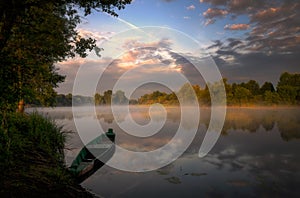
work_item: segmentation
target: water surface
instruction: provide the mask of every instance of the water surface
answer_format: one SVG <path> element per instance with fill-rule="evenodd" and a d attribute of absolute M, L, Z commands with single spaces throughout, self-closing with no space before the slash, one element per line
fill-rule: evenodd
<path fill-rule="evenodd" d="M 221 135 L 213 149 L 203 158 L 198 158 L 198 152 L 209 123 L 210 113 L 209 108 L 202 108 L 201 117 L 196 137 L 182 156 L 172 163 L 158 170 L 142 173 L 135 173 L 122 171 L 106 166 L 97 171 L 94 175 L 81 184 L 96 194 L 106 197 L 201 197 L 230 197 L 234 196 L 255 197 L 300 197 L 300 191 L 300 113 L 299 108 L 228 108 L 225 124 Z M 171 140 L 178 128 L 180 120 L 180 109 L 175 107 L 167 107 L 167 119 L 160 132 L 150 137 L 144 138 L 135 137 L 126 133 L 119 128 L 116 121 L 121 122 L 127 116 L 120 114 L 115 118 L 108 107 L 97 107 L 97 116 L 91 115 L 85 111 L 85 107 L 76 107 L 80 112 L 78 119 L 85 123 L 87 132 L 95 130 L 87 121 L 92 118 L 98 120 L 104 130 L 113 127 L 117 134 L 116 143 L 126 149 L 136 151 L 149 151 L 159 148 Z M 37 110 L 42 113 L 53 118 L 59 124 L 64 125 L 65 129 L 74 131 L 69 137 L 66 152 L 66 163 L 70 164 L 83 145 L 76 131 L 71 108 L 65 107 L 52 109 L 46 108 Z M 133 119 L 140 124 L 147 124 L 150 120 L 148 107 L 138 107 L 132 106 L 131 111 Z M 190 124 L 186 122 L 183 130 L 188 130 Z M 156 122 L 160 122 L 159 114 L 155 116 Z M 126 162 L 126 158 L 120 159 L 120 163 Z"/>

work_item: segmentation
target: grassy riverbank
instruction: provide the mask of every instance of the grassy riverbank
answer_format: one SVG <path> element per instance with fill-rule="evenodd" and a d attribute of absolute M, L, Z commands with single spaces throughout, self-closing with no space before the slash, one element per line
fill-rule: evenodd
<path fill-rule="evenodd" d="M 4 116 L 1 114 L 0 143 L 0 197 L 30 197 L 34 196 L 45 197 L 93 197 L 90 193 L 86 192 L 82 187 L 74 182 L 74 179 L 65 167 L 63 150 L 64 148 L 66 133 L 52 121 L 37 114 L 25 115 L 17 113 L 11 113 Z"/>

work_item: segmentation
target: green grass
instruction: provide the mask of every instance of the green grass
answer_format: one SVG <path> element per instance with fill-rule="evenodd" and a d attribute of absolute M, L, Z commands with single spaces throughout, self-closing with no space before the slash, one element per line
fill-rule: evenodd
<path fill-rule="evenodd" d="M 92 197 L 89 193 L 85 192 L 80 186 L 76 184 L 74 179 L 65 166 L 63 149 L 65 144 L 66 133 L 51 120 L 35 113 L 30 115 L 15 113 L 10 113 L 4 116 L 1 113 L 0 144 L 0 197 L 30 197 L 34 196 L 53 197 Z"/>

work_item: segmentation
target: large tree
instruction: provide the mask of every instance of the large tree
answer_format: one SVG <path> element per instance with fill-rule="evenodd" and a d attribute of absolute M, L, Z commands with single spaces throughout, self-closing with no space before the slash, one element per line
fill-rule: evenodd
<path fill-rule="evenodd" d="M 260 89 L 260 94 L 263 94 L 268 91 L 272 92 L 276 92 L 275 91 L 273 84 L 270 82 L 265 82 Z"/>
<path fill-rule="evenodd" d="M 59 83 L 64 80 L 64 76 L 59 75 L 54 65 L 55 63 L 75 56 L 76 54 L 82 57 L 87 57 L 86 51 L 91 50 L 95 48 L 95 40 L 91 38 L 81 38 L 76 28 L 81 21 L 79 12 L 85 15 L 90 14 L 93 10 L 105 12 L 117 17 L 116 9 L 122 9 L 132 0 L 60 0 L 56 1 L 36 0 L 8 0 L 0 2 L 0 89 L 1 93 L 0 100 L 0 104 L 1 110 L 10 109 L 14 109 L 19 101 L 31 102 L 33 100 L 37 100 L 46 105 L 54 103 L 53 99 L 56 93 L 53 88 L 57 87 Z"/>
<path fill-rule="evenodd" d="M 254 80 L 250 80 L 246 83 L 241 83 L 241 86 L 247 89 L 251 92 L 252 96 L 258 95 L 260 92 L 259 88 L 260 90 L 260 88 L 258 83 Z"/>
<path fill-rule="evenodd" d="M 280 77 L 280 79 L 277 85 L 277 91 L 282 101 L 283 102 L 287 104 L 299 104 L 300 102 L 300 74 L 296 73 L 295 74 L 291 74 L 287 72 L 284 72 Z"/>
<path fill-rule="evenodd" d="M 119 90 L 114 94 L 112 96 L 112 100 L 113 104 L 117 104 L 121 105 L 128 104 L 129 100 L 128 99 L 125 95 L 125 92 L 120 90 Z"/>

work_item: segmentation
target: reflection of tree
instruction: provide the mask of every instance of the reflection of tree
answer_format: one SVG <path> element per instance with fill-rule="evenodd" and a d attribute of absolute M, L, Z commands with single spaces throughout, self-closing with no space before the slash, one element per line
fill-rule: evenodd
<path fill-rule="evenodd" d="M 267 108 L 263 109 L 255 108 L 228 108 L 224 125 L 222 132 L 222 135 L 229 135 L 233 131 L 242 130 L 246 132 L 250 132 L 254 133 L 261 127 L 267 131 L 271 131 L 275 126 L 277 124 L 279 132 L 284 140 L 300 139 L 300 112 L 298 108 Z M 132 117 L 139 123 L 144 123 L 143 120 L 150 120 L 149 111 L 149 107 L 135 107 L 131 112 Z M 179 124 L 181 120 L 181 107 L 166 107 L 167 115 L 167 120 Z M 204 124 L 207 128 L 210 122 L 211 110 L 210 108 L 200 108 L 200 123 Z M 183 119 L 182 125 L 184 129 L 191 129 L 191 127 L 195 127 L 195 123 L 190 121 L 190 119 Z M 101 119 L 102 118 L 107 117 L 109 120 L 109 113 L 106 115 L 102 115 Z M 190 107 L 183 107 L 188 108 Z M 182 109 L 187 110 L 189 109 Z"/>
<path fill-rule="evenodd" d="M 125 119 L 125 115 L 120 114 L 116 116 L 115 116 L 111 113 L 100 113 L 102 114 L 97 114 L 97 119 L 99 120 L 103 119 L 104 122 L 109 124 L 113 123 L 113 121 L 123 122 Z"/>
<path fill-rule="evenodd" d="M 267 131 L 271 131 L 274 127 L 276 122 L 273 115 L 268 115 L 270 116 L 266 116 L 262 118 L 262 122 L 261 123 L 262 127 Z"/>
<path fill-rule="evenodd" d="M 251 108 L 228 108 L 226 118 L 222 132 L 223 135 L 228 135 L 233 130 L 240 130 L 252 132 L 256 132 L 261 126 L 267 131 L 271 131 L 274 127 L 276 123 L 282 138 L 287 141 L 293 139 L 300 139 L 300 113 L 298 108 L 285 108 L 287 109 L 279 108 L 281 109 L 275 108 L 273 109 L 269 108 L 265 109 Z M 210 118 L 210 113 L 208 109 L 206 109 L 201 111 L 201 122 L 208 126 Z"/>
<path fill-rule="evenodd" d="M 253 108 L 228 108 L 224 126 L 222 131 L 222 135 L 229 135 L 234 131 L 241 130 L 247 132 L 256 132 L 261 127 L 270 132 L 276 126 L 281 135 L 282 139 L 288 141 L 294 139 L 300 139 L 300 113 L 299 108 L 267 108 L 263 109 Z M 110 108 L 103 106 L 97 109 L 97 119 L 105 121 L 103 122 L 110 124 L 115 120 L 119 122 L 124 122 L 126 115 L 125 113 L 120 113 L 114 116 Z M 72 108 L 61 108 L 55 109 L 45 108 L 43 109 L 38 109 L 38 111 L 45 115 L 57 120 L 62 119 L 73 119 Z M 149 107 L 132 106 L 130 113 L 133 119 L 140 124 L 147 124 L 150 120 L 149 111 Z M 177 128 L 181 121 L 181 107 L 166 107 L 167 117 L 167 121 L 176 123 Z M 204 124 L 206 128 L 208 127 L 211 115 L 210 108 L 200 108 L 200 124 Z M 191 129 L 191 127 L 195 127 L 195 123 L 190 121 L 189 117 L 194 115 L 189 115 L 187 119 L 183 119 L 182 125 L 184 129 Z M 162 119 L 159 110 L 156 114 L 155 110 L 152 117 L 158 121 Z M 83 117 L 91 116 L 84 111 L 75 116 Z M 189 109 L 183 109 L 184 111 Z"/>
<path fill-rule="evenodd" d="M 236 130 L 243 130 L 251 132 L 256 132 L 262 122 L 262 120 L 260 116 L 259 118 L 260 112 L 256 111 L 239 109 L 237 110 L 232 110 L 234 111 L 229 110 L 227 113 L 226 118 L 223 129 L 227 131 L 231 129 Z"/>
<path fill-rule="evenodd" d="M 99 120 L 103 119 L 104 122 L 110 124 L 114 121 L 114 117 L 113 114 L 97 114 L 97 119 Z"/>
<path fill-rule="evenodd" d="M 298 109 L 297 109 L 298 111 L 293 111 L 295 112 L 290 114 L 287 112 L 282 112 L 282 114 L 278 115 L 277 121 L 277 125 L 280 132 L 283 140 L 288 141 L 294 139 L 300 139 L 300 114 Z"/>

